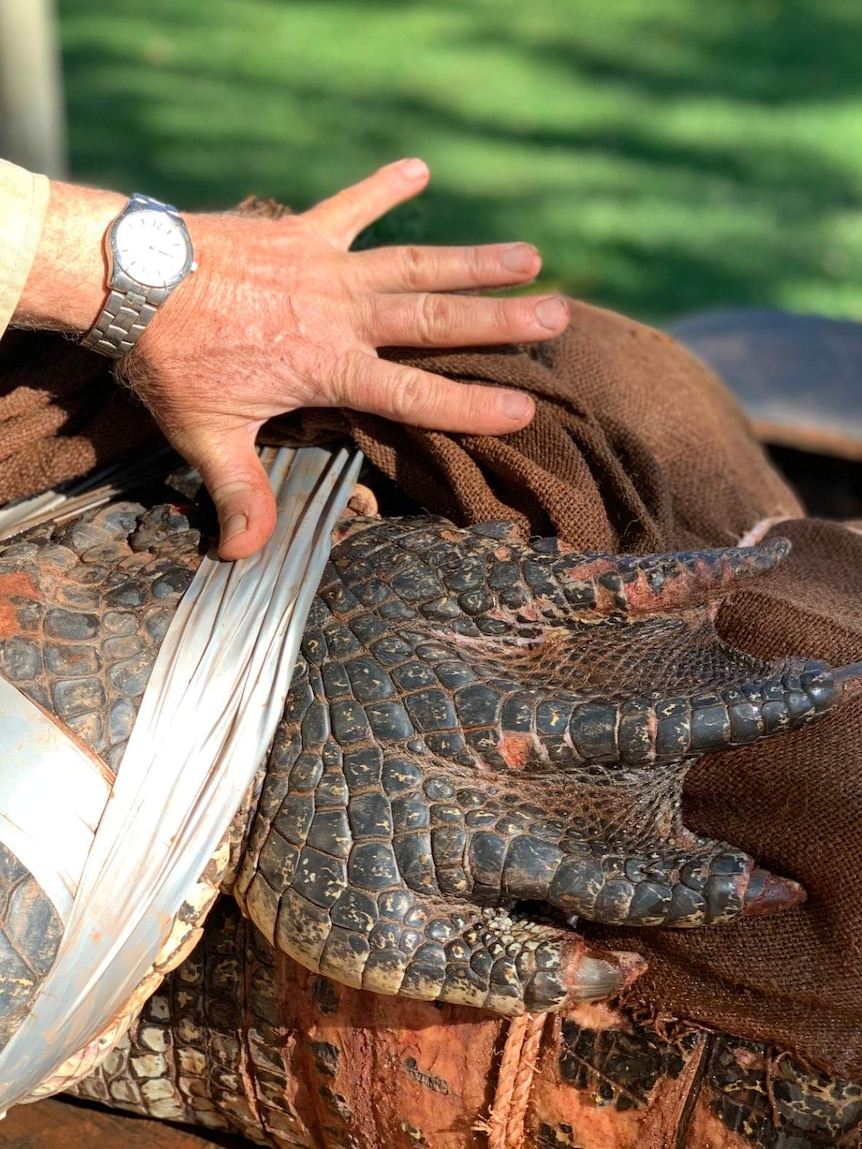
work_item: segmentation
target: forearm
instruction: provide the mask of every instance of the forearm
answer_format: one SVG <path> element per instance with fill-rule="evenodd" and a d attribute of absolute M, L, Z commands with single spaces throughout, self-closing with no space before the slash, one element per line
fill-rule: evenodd
<path fill-rule="evenodd" d="M 52 181 L 44 224 L 31 269 L 12 319 L 15 324 L 81 333 L 89 329 L 97 318 L 106 297 L 107 267 L 104 240 L 109 225 L 123 208 L 126 199 L 117 193 L 100 191 Z"/>

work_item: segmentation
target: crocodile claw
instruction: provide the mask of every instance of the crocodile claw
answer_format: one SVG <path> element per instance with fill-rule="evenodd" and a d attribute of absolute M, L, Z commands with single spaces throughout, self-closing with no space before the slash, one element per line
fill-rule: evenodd
<path fill-rule="evenodd" d="M 743 897 L 741 914 L 746 917 L 765 916 L 790 909 L 803 903 L 807 896 L 803 887 L 793 880 L 780 877 L 760 868 L 756 868 L 751 873 L 746 891 Z"/>

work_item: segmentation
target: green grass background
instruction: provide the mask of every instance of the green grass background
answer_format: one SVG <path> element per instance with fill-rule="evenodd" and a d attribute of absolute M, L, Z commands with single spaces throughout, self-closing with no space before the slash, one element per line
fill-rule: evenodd
<path fill-rule="evenodd" d="M 252 191 L 302 208 L 396 157 L 418 154 L 432 165 L 432 186 L 417 204 L 393 214 L 376 238 L 466 243 L 524 238 L 538 244 L 546 260 L 542 283 L 652 320 L 720 304 L 763 304 L 862 318 L 862 8 L 858 0 L 399 0 L 111 0 L 58 0 L 68 101 L 73 174 L 80 180 L 153 194 L 189 208 L 229 206 Z"/>

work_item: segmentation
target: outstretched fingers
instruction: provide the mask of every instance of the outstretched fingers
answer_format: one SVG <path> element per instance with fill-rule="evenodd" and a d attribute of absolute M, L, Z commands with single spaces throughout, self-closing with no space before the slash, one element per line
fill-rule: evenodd
<path fill-rule="evenodd" d="M 347 250 L 360 232 L 395 207 L 419 194 L 427 185 L 430 174 L 427 166 L 421 159 L 411 158 L 386 165 L 370 176 L 318 204 L 303 214 L 305 221 L 337 247 Z"/>
<path fill-rule="evenodd" d="M 490 298 L 439 294 L 425 292 L 416 294 L 374 296 L 365 338 L 374 346 L 453 347 L 545 340 L 560 335 L 568 323 L 569 310 L 565 301 L 557 297 Z"/>
<path fill-rule="evenodd" d="M 406 246 L 382 247 L 355 253 L 350 257 L 366 289 L 384 292 L 434 292 L 503 287 L 521 284 L 536 277 L 541 267 L 541 257 L 534 247 L 525 243 L 456 247 Z"/>
<path fill-rule="evenodd" d="M 502 434 L 520 429 L 532 418 L 535 408 L 533 400 L 522 392 L 458 383 L 419 369 L 379 359 L 371 354 L 356 352 L 342 360 L 340 386 L 346 403 L 351 407 L 422 428 L 477 434 Z"/>

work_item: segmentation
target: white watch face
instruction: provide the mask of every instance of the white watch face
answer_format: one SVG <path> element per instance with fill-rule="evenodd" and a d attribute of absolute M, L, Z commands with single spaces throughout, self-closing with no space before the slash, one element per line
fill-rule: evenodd
<path fill-rule="evenodd" d="M 183 229 L 170 215 L 158 211 L 142 210 L 133 212 L 121 219 L 113 234 L 113 243 L 116 263 L 132 278 L 149 287 L 166 287 L 176 282 L 188 264 L 189 246 Z"/>

